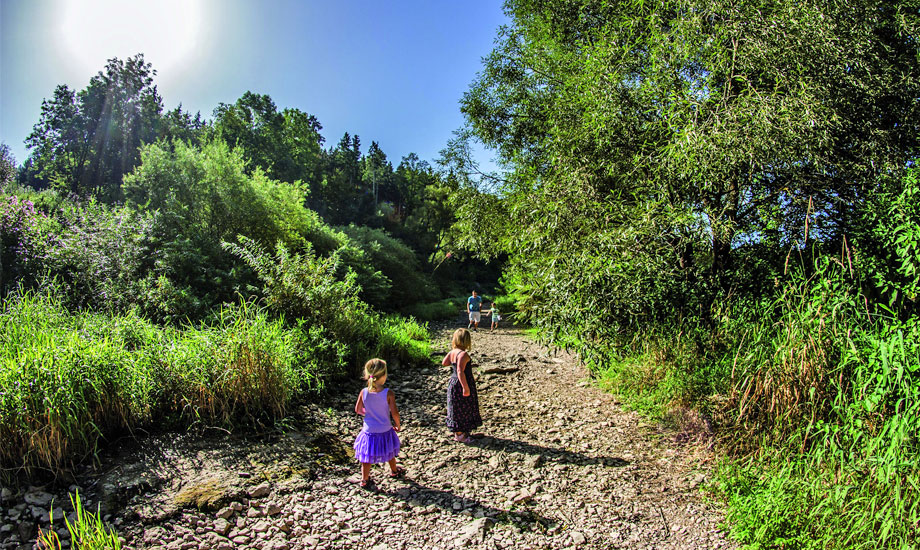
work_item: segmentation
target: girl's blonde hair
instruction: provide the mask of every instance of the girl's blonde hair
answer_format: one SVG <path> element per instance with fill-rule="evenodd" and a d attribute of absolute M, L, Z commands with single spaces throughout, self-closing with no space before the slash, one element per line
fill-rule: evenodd
<path fill-rule="evenodd" d="M 460 328 L 455 331 L 451 339 L 451 347 L 467 351 L 471 350 L 471 334 L 468 329 Z"/>
<path fill-rule="evenodd" d="M 365 379 L 367 380 L 367 386 L 368 390 L 374 390 L 375 388 L 376 381 L 387 374 L 387 363 L 383 360 L 378 358 L 374 358 L 367 361 L 364 366 Z"/>

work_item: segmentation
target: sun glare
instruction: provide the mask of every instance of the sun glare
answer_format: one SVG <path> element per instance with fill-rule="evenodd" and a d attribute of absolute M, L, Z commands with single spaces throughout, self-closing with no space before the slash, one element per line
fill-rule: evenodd
<path fill-rule="evenodd" d="M 69 60 L 71 68 L 89 77 L 103 68 L 106 60 L 115 57 L 123 59 L 138 53 L 143 53 L 147 61 L 152 63 L 160 76 L 158 80 L 169 79 L 172 72 L 178 72 L 199 54 L 206 43 L 203 26 L 204 0 L 60 0 L 60 31 L 58 44 L 63 58 Z"/>

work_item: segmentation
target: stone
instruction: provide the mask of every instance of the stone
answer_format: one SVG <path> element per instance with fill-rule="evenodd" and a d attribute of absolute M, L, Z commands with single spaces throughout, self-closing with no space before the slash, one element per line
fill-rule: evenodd
<path fill-rule="evenodd" d="M 230 518 L 234 513 L 234 512 L 229 506 L 218 511 L 215 515 L 218 518 L 226 520 Z"/>
<path fill-rule="evenodd" d="M 270 502 L 266 507 L 265 514 L 269 516 L 274 516 L 279 514 L 282 512 L 282 508 L 276 504 Z"/>
<path fill-rule="evenodd" d="M 214 531 L 224 536 L 228 534 L 232 527 L 231 523 L 223 518 L 218 518 L 214 523 Z"/>
<path fill-rule="evenodd" d="M 174 499 L 175 504 L 181 508 L 193 507 L 199 510 L 217 510 L 234 496 L 236 490 L 226 477 L 220 475 L 193 480 L 183 485 L 182 489 L 178 492 Z"/>
<path fill-rule="evenodd" d="M 538 454 L 539 455 L 533 455 L 529 456 L 524 460 L 524 464 L 527 468 L 534 469 L 538 468 L 543 462 L 543 456 Z"/>
<path fill-rule="evenodd" d="M 33 491 L 25 494 L 23 500 L 28 504 L 34 506 L 48 508 L 54 498 L 52 494 L 42 491 Z"/>
<path fill-rule="evenodd" d="M 569 534 L 570 540 L 571 538 L 573 544 L 577 546 L 580 545 L 585 544 L 587 538 L 581 532 L 577 531 L 571 531 Z"/>
<path fill-rule="evenodd" d="M 252 531 L 258 533 L 263 533 L 268 531 L 270 527 L 269 523 L 263 520 L 258 522 L 252 527 Z"/>
<path fill-rule="evenodd" d="M 249 493 L 250 498 L 262 498 L 269 495 L 271 493 L 271 489 L 270 485 L 266 482 L 258 485 L 250 490 Z"/>
<path fill-rule="evenodd" d="M 473 521 L 461 528 L 456 538 L 456 546 L 465 546 L 474 541 L 482 543 L 485 539 L 486 535 L 492 524 L 492 520 L 488 518 L 484 517 Z"/>

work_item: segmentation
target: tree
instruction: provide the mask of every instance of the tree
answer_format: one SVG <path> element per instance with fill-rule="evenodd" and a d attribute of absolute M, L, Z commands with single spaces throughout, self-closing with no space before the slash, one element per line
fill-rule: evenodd
<path fill-rule="evenodd" d="M 371 191 L 374 202 L 374 210 L 377 210 L 379 195 L 379 189 L 388 187 L 393 174 L 392 164 L 388 162 L 386 155 L 379 147 L 376 141 L 373 140 L 367 154 L 363 160 L 363 181 L 371 183 Z"/>
<path fill-rule="evenodd" d="M 506 160 L 553 177 L 578 170 L 591 190 L 601 194 L 620 191 L 638 192 L 643 196 L 667 196 L 705 217 L 712 231 L 713 267 L 727 266 L 731 243 L 738 232 L 758 229 L 758 212 L 766 206 L 792 203 L 803 213 L 809 197 L 821 203 L 815 207 L 832 217 L 860 184 L 871 181 L 881 172 L 902 168 L 917 144 L 917 93 L 920 87 L 916 44 L 917 16 L 911 2 L 863 2 L 858 9 L 831 2 L 776 1 L 763 5 L 753 3 L 665 1 L 577 2 L 514 0 L 505 5 L 514 21 L 464 100 L 463 108 L 478 136 L 498 149 Z"/>
<path fill-rule="evenodd" d="M 15 179 L 17 172 L 17 164 L 14 156 L 8 145 L 4 143 L 0 143 L 0 188 L 4 188 Z"/>
<path fill-rule="evenodd" d="M 705 267 L 713 289 L 725 290 L 732 282 L 734 252 L 739 242 L 757 241 L 772 231 L 785 245 L 800 239 L 807 215 L 816 234 L 830 241 L 846 230 L 848 207 L 864 198 L 880 175 L 901 170 L 917 151 L 920 66 L 916 43 L 918 26 L 917 3 L 868 0 L 844 5 L 835 2 L 779 0 L 758 3 L 702 0 L 617 1 L 583 0 L 509 0 L 504 6 L 513 23 L 501 31 L 497 45 L 461 103 L 472 134 L 497 151 L 513 173 L 501 190 L 513 230 L 502 247 L 523 262 L 533 262 L 543 281 L 583 277 L 585 266 L 568 266 L 582 275 L 561 272 L 564 262 L 541 262 L 560 250 L 589 262 L 590 250 L 614 235 L 635 240 L 632 261 L 670 274 L 670 279 L 683 280 Z M 659 277 L 631 279 L 659 285 Z"/>
<path fill-rule="evenodd" d="M 206 121 L 202 119 L 200 112 L 196 112 L 193 118 L 190 112 L 182 110 L 181 103 L 178 107 L 165 113 L 162 117 L 160 124 L 159 138 L 167 142 L 180 141 L 188 143 L 200 143 L 206 132 L 207 126 Z"/>
<path fill-rule="evenodd" d="M 122 177 L 138 164 L 140 144 L 157 140 L 163 102 L 152 82 L 156 72 L 139 54 L 124 61 L 114 58 L 107 62 L 105 69 L 92 78 L 86 88 L 77 93 L 62 84 L 56 88 L 52 99 L 42 101 L 41 118 L 25 141 L 32 151 L 29 164 L 42 180 L 58 188 L 82 196 L 93 194 L 108 202 L 119 200 Z"/>
<path fill-rule="evenodd" d="M 289 108 L 279 112 L 273 100 L 267 95 L 261 95 L 248 91 L 232 105 L 220 104 L 214 111 L 213 133 L 232 147 L 240 147 L 243 151 L 250 171 L 261 168 L 270 178 L 288 182 L 302 181 L 312 190 L 318 187 L 322 177 L 323 137 L 318 133 L 323 127 L 314 116 L 297 109 Z"/>

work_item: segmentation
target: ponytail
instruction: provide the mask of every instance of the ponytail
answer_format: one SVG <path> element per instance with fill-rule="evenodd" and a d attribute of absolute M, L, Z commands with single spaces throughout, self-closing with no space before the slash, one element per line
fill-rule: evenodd
<path fill-rule="evenodd" d="M 379 358 L 375 358 L 367 361 L 364 367 L 364 375 L 367 382 L 367 387 L 369 391 L 375 390 L 376 381 L 387 374 L 387 366 L 386 362 Z"/>

